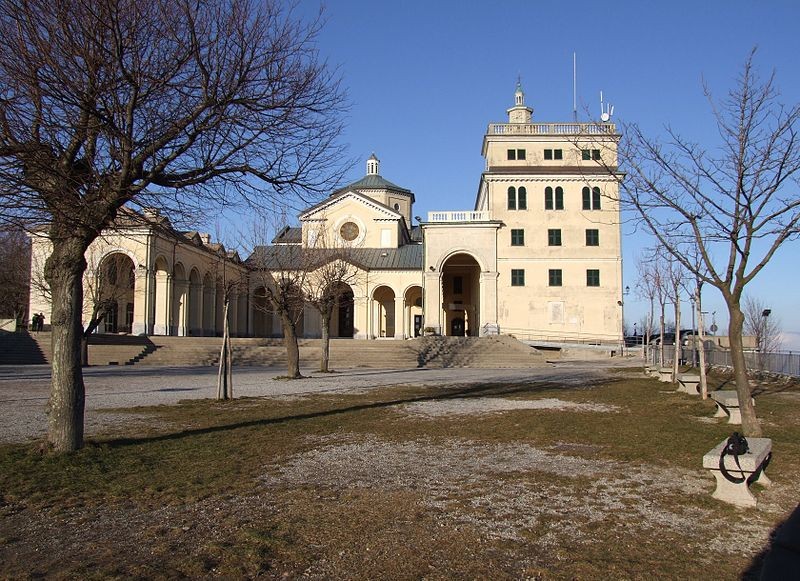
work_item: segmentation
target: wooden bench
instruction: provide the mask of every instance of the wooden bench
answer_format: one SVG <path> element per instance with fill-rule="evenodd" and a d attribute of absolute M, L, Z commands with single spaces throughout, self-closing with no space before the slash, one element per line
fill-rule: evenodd
<path fill-rule="evenodd" d="M 678 376 L 679 387 L 677 391 L 681 391 L 691 395 L 699 395 L 699 390 L 700 376 L 691 374 L 682 374 Z"/>
<path fill-rule="evenodd" d="M 660 367 L 658 370 L 658 375 L 659 381 L 664 382 L 671 382 L 672 378 L 673 368 L 671 367 Z"/>
<path fill-rule="evenodd" d="M 736 390 L 718 390 L 710 393 L 710 397 L 716 402 L 717 406 L 714 417 L 729 417 L 728 424 L 741 425 L 741 415 L 738 397 Z M 751 398 L 751 402 L 755 405 L 755 401 Z"/>
<path fill-rule="evenodd" d="M 712 496 L 716 499 L 742 507 L 755 507 L 757 502 L 749 488 L 750 484 L 757 482 L 765 487 L 771 486 L 771 482 L 764 472 L 768 466 L 771 450 L 771 438 L 748 438 L 749 452 L 738 457 L 740 470 L 733 456 L 727 454 L 724 459 L 724 467 L 734 478 L 745 477 L 743 481 L 739 483 L 731 482 L 722 472 L 720 468 L 720 456 L 727 442 L 727 438 L 703 456 L 703 468 L 710 469 L 716 480 L 716 488 Z"/>

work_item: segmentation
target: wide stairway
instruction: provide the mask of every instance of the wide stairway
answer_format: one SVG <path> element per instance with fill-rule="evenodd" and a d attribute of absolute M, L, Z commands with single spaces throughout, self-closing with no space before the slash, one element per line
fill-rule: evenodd
<path fill-rule="evenodd" d="M 464 337 L 425 337 L 407 341 L 332 339 L 330 343 L 330 367 L 334 369 L 357 368 L 388 369 L 469 367 L 478 368 L 522 368 L 539 366 L 545 363 L 545 356 L 540 352 L 506 335 L 480 338 Z M 199 366 L 217 365 L 220 355 L 221 339 L 217 337 L 170 337 L 158 336 L 144 337 L 121 335 L 93 335 L 89 341 L 89 364 L 96 365 Z M 45 364 L 51 361 L 50 332 L 31 335 L 26 333 L 0 335 L 0 364 Z M 286 350 L 282 339 L 246 338 L 235 338 L 231 340 L 234 365 L 269 365 L 282 366 L 286 364 Z M 301 367 L 313 368 L 319 366 L 322 344 L 320 339 L 299 339 Z"/>

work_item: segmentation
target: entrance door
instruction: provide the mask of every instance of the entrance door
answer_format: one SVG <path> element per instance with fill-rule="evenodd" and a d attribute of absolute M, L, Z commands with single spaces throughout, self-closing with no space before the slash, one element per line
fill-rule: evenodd
<path fill-rule="evenodd" d="M 422 315 L 414 315 L 414 336 L 418 338 L 421 334 L 422 326 Z"/>
<path fill-rule="evenodd" d="M 348 337 L 352 338 L 354 334 L 354 322 L 353 313 L 354 309 L 353 294 L 352 292 L 348 292 L 341 295 L 339 301 L 340 299 L 338 314 L 338 337 Z"/>
<path fill-rule="evenodd" d="M 465 336 L 465 322 L 463 318 L 458 317 L 451 320 L 451 336 Z"/>

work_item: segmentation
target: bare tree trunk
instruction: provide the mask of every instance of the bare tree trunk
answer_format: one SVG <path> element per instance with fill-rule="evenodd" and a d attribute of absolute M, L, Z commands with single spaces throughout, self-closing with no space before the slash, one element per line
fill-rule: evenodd
<path fill-rule="evenodd" d="M 83 297 L 82 278 L 87 266 L 84 256 L 88 243 L 78 237 L 65 238 L 53 236 L 53 252 L 46 262 L 45 273 L 52 295 L 51 335 L 52 339 L 52 369 L 51 392 L 47 407 L 48 419 L 48 443 L 55 452 L 75 451 L 83 446 L 84 430 L 85 388 L 82 375 L 81 356 Z"/>
<path fill-rule="evenodd" d="M 320 372 L 329 372 L 330 346 L 330 334 L 331 310 L 327 308 L 321 312 L 322 334 L 322 343 L 320 367 Z"/>
<path fill-rule="evenodd" d="M 287 377 L 290 379 L 297 379 L 302 377 L 299 368 L 299 350 L 296 329 L 290 318 L 290 313 L 281 314 L 283 326 L 284 341 L 287 352 Z"/>
<path fill-rule="evenodd" d="M 217 400 L 227 400 L 233 397 L 232 389 L 233 387 L 232 380 L 231 361 L 230 334 L 228 317 L 229 307 L 229 301 L 225 299 L 223 311 L 223 339 L 221 349 L 218 376 L 218 381 Z"/>
<path fill-rule="evenodd" d="M 699 334 L 700 342 L 698 347 L 699 351 L 700 383 L 701 397 L 705 400 L 708 396 L 708 390 L 706 368 L 704 332 L 704 323 L 698 292 L 698 299 L 695 303 L 698 313 L 697 319 L 699 322 Z"/>
<path fill-rule="evenodd" d="M 664 334 L 665 336 L 665 308 L 664 304 L 661 304 L 660 329 L 659 359 L 659 367 L 664 367 L 665 363 Z"/>
<path fill-rule="evenodd" d="M 675 322 L 676 328 L 675 332 L 673 366 L 673 378 L 672 376 L 673 383 L 677 382 L 680 366 L 681 345 L 680 334 L 681 312 L 679 295 L 676 294 L 674 306 Z"/>
<path fill-rule="evenodd" d="M 751 398 L 751 392 L 743 349 L 742 339 L 744 316 L 737 302 L 730 300 L 728 304 L 730 316 L 728 335 L 730 343 L 730 348 L 737 393 L 742 420 L 742 430 L 746 436 L 758 437 L 762 435 L 762 430 L 757 420 L 754 407 Z"/>

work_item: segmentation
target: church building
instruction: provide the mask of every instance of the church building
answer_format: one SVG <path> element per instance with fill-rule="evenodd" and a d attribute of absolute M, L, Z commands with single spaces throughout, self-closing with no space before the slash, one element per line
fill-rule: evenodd
<path fill-rule="evenodd" d="M 618 133 L 610 121 L 553 123 L 535 122 L 518 83 L 506 123 L 490 123 L 481 143 L 485 165 L 471 210 L 435 210 L 422 219 L 414 215 L 415 193 L 384 178 L 375 154 L 366 161 L 366 175 L 301 213 L 298 227 L 284 227 L 267 246 L 256 247 L 249 258 L 241 262 L 203 234 L 175 232 L 151 222 L 139 238 L 131 231 L 96 242 L 97 263 L 101 263 L 104 245 L 128 257 L 131 273 L 124 306 L 104 329 L 115 329 L 124 318 L 124 330 L 142 334 L 212 335 L 221 333 L 220 304 L 223 288 L 220 278 L 221 267 L 242 282 L 235 288 L 235 336 L 280 337 L 281 323 L 264 298 L 275 272 L 305 271 L 312 282 L 326 259 L 346 263 L 350 271 L 341 286 L 330 327 L 332 337 L 404 339 L 425 334 L 472 336 L 507 334 L 535 341 L 619 343 L 622 331 L 622 265 L 617 163 Z M 320 337 L 320 315 L 307 305 L 297 315 L 300 336 Z M 49 309 L 43 298 L 32 293 L 31 313 Z"/>

